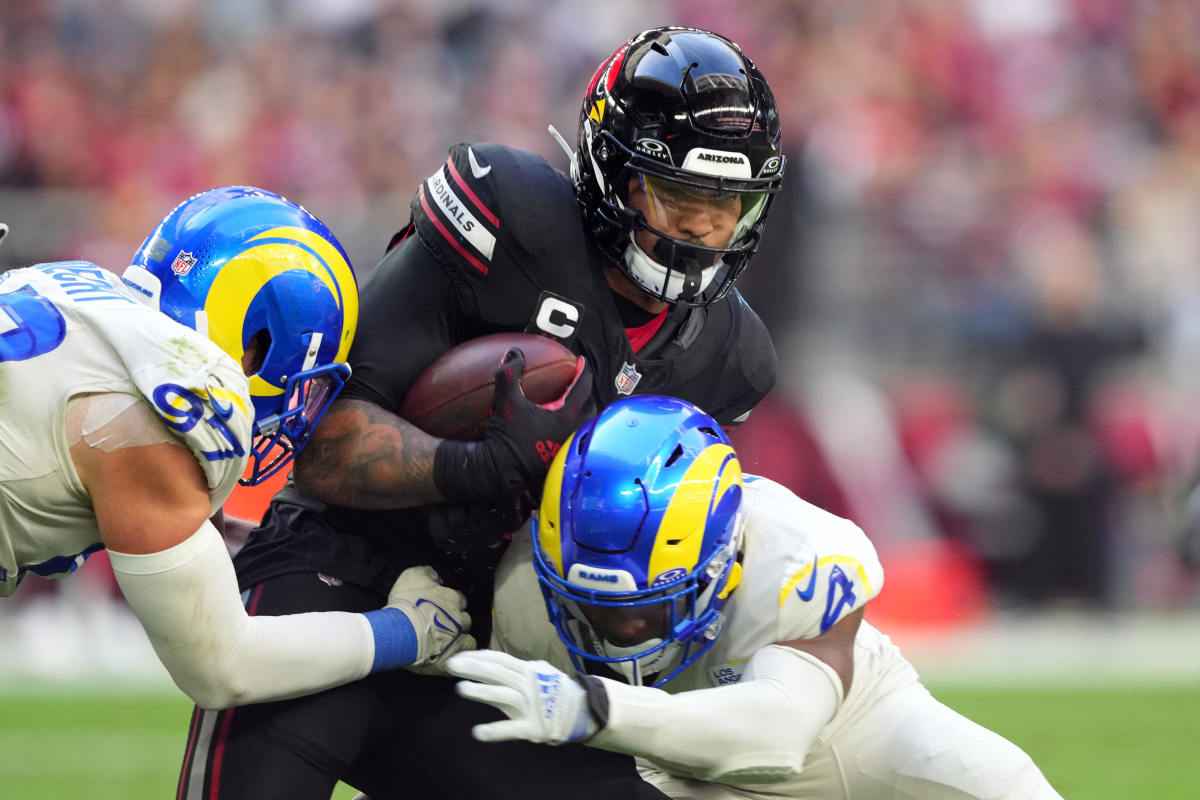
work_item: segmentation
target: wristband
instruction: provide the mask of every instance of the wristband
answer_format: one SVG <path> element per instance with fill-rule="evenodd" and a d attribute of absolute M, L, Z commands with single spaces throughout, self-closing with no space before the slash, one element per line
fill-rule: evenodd
<path fill-rule="evenodd" d="M 495 500 L 499 498 L 509 498 L 529 489 L 517 466 L 505 468 L 499 464 L 492 446 L 486 442 L 462 442 L 451 440 L 442 440 L 436 447 L 432 473 L 435 486 L 444 497 L 451 500 Z"/>
<path fill-rule="evenodd" d="M 597 732 L 604 729 L 608 723 L 609 711 L 609 699 L 603 683 L 599 678 L 589 675 L 581 675 L 576 678 L 585 690 L 588 709 L 593 720 L 597 726 Z"/>
<path fill-rule="evenodd" d="M 363 613 L 371 627 L 374 639 L 375 649 L 371 672 L 394 669 L 412 664 L 418 659 L 419 649 L 415 628 L 407 616 L 399 608 L 387 607 L 382 609 Z"/>
<path fill-rule="evenodd" d="M 496 485 L 495 467 L 491 460 L 483 461 L 482 447 L 476 442 L 463 442 L 443 439 L 436 447 L 433 465 L 433 478 L 436 489 L 447 499 L 459 500 L 489 499 L 499 495 Z"/>

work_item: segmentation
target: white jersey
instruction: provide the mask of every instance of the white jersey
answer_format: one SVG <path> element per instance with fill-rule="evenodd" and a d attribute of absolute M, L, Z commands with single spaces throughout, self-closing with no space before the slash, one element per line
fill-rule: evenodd
<path fill-rule="evenodd" d="M 148 405 L 171 433 L 192 450 L 204 471 L 216 513 L 242 474 L 250 444 L 252 412 L 248 381 L 238 364 L 206 337 L 174 321 L 149 304 L 117 276 L 87 262 L 59 262 L 0 273 L 0 596 L 12 594 L 26 571 L 54 578 L 75 570 L 90 553 L 102 548 L 91 501 L 73 467 L 64 421 L 69 400 L 83 396 L 108 393 L 126 394 Z"/>
<path fill-rule="evenodd" d="M 800 638 L 816 638 L 878 594 L 883 584 L 883 570 L 873 545 L 856 525 L 805 502 L 776 482 L 746 475 L 742 508 L 746 516 L 742 579 L 724 607 L 726 619 L 722 635 L 710 649 L 662 688 L 673 693 L 738 682 L 749 659 L 765 645 Z M 571 660 L 548 619 L 532 563 L 532 544 L 526 528 L 514 540 L 497 571 L 493 645 L 523 658 L 546 660 L 565 671 L 573 671 Z"/>
<path fill-rule="evenodd" d="M 669 796 L 699 800 L 737 798 L 929 798 L 1057 798 L 1027 755 L 998 735 L 975 724 L 934 700 L 920 683 L 915 670 L 885 635 L 864 621 L 855 639 L 852 687 L 805 757 L 801 775 L 760 788 L 701 783 L 658 767 L 648 758 L 638 760 L 643 776 Z M 815 638 L 878 594 L 883 584 L 883 570 L 872 544 L 856 525 L 813 506 L 773 481 L 746 475 L 743 507 L 746 519 L 742 580 L 723 608 L 727 616 L 722 634 L 709 650 L 661 688 L 673 694 L 739 682 L 748 660 L 762 647 L 799 638 Z M 532 544 L 527 526 L 514 538 L 497 571 L 492 647 L 528 660 L 543 659 L 570 674 L 575 672 L 566 649 L 550 622 L 532 564 Z"/>

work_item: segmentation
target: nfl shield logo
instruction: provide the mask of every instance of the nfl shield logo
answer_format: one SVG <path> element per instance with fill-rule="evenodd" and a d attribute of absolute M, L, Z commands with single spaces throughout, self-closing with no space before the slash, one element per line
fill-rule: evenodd
<path fill-rule="evenodd" d="M 172 271 L 181 276 L 186 275 L 195 264 L 197 260 L 193 254 L 182 250 L 176 257 L 171 266 Z"/>
<path fill-rule="evenodd" d="M 620 395 L 627 395 L 631 394 L 642 377 L 633 364 L 625 363 L 615 379 L 615 385 Z"/>

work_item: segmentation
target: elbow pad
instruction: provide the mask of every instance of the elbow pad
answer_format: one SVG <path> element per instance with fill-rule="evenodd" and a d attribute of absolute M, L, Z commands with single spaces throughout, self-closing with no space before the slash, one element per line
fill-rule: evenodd
<path fill-rule="evenodd" d="M 671 695 L 661 690 L 601 678 L 608 700 L 608 723 L 588 742 L 593 746 L 643 757 L 664 769 L 704 781 L 750 786 L 761 786 L 794 777 L 801 772 L 806 755 L 843 700 L 841 680 L 830 666 L 808 653 L 778 644 L 760 649 L 749 662 L 740 683 Z"/>
<path fill-rule="evenodd" d="M 109 550 L 113 571 L 129 606 L 137 616 L 157 654 L 177 685 L 203 708 L 213 709 L 248 703 L 283 699 L 326 689 L 367 675 L 375 655 L 372 628 L 365 615 L 345 612 L 321 612 L 272 617 L 249 617 L 243 607 L 234 569 L 220 534 L 207 520 L 195 534 L 170 549 L 137 556 Z"/>

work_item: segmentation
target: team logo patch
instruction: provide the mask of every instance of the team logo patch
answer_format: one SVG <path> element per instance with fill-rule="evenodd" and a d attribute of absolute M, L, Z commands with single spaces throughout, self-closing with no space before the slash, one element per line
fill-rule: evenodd
<path fill-rule="evenodd" d="M 638 371 L 634 364 L 625 363 L 614 380 L 615 386 L 619 394 L 624 395 L 632 394 L 642 376 Z"/>
<path fill-rule="evenodd" d="M 197 263 L 197 259 L 193 253 L 185 251 L 181 251 L 174 260 L 171 266 L 172 271 L 177 275 L 184 276 L 188 274 L 192 268 Z"/>

